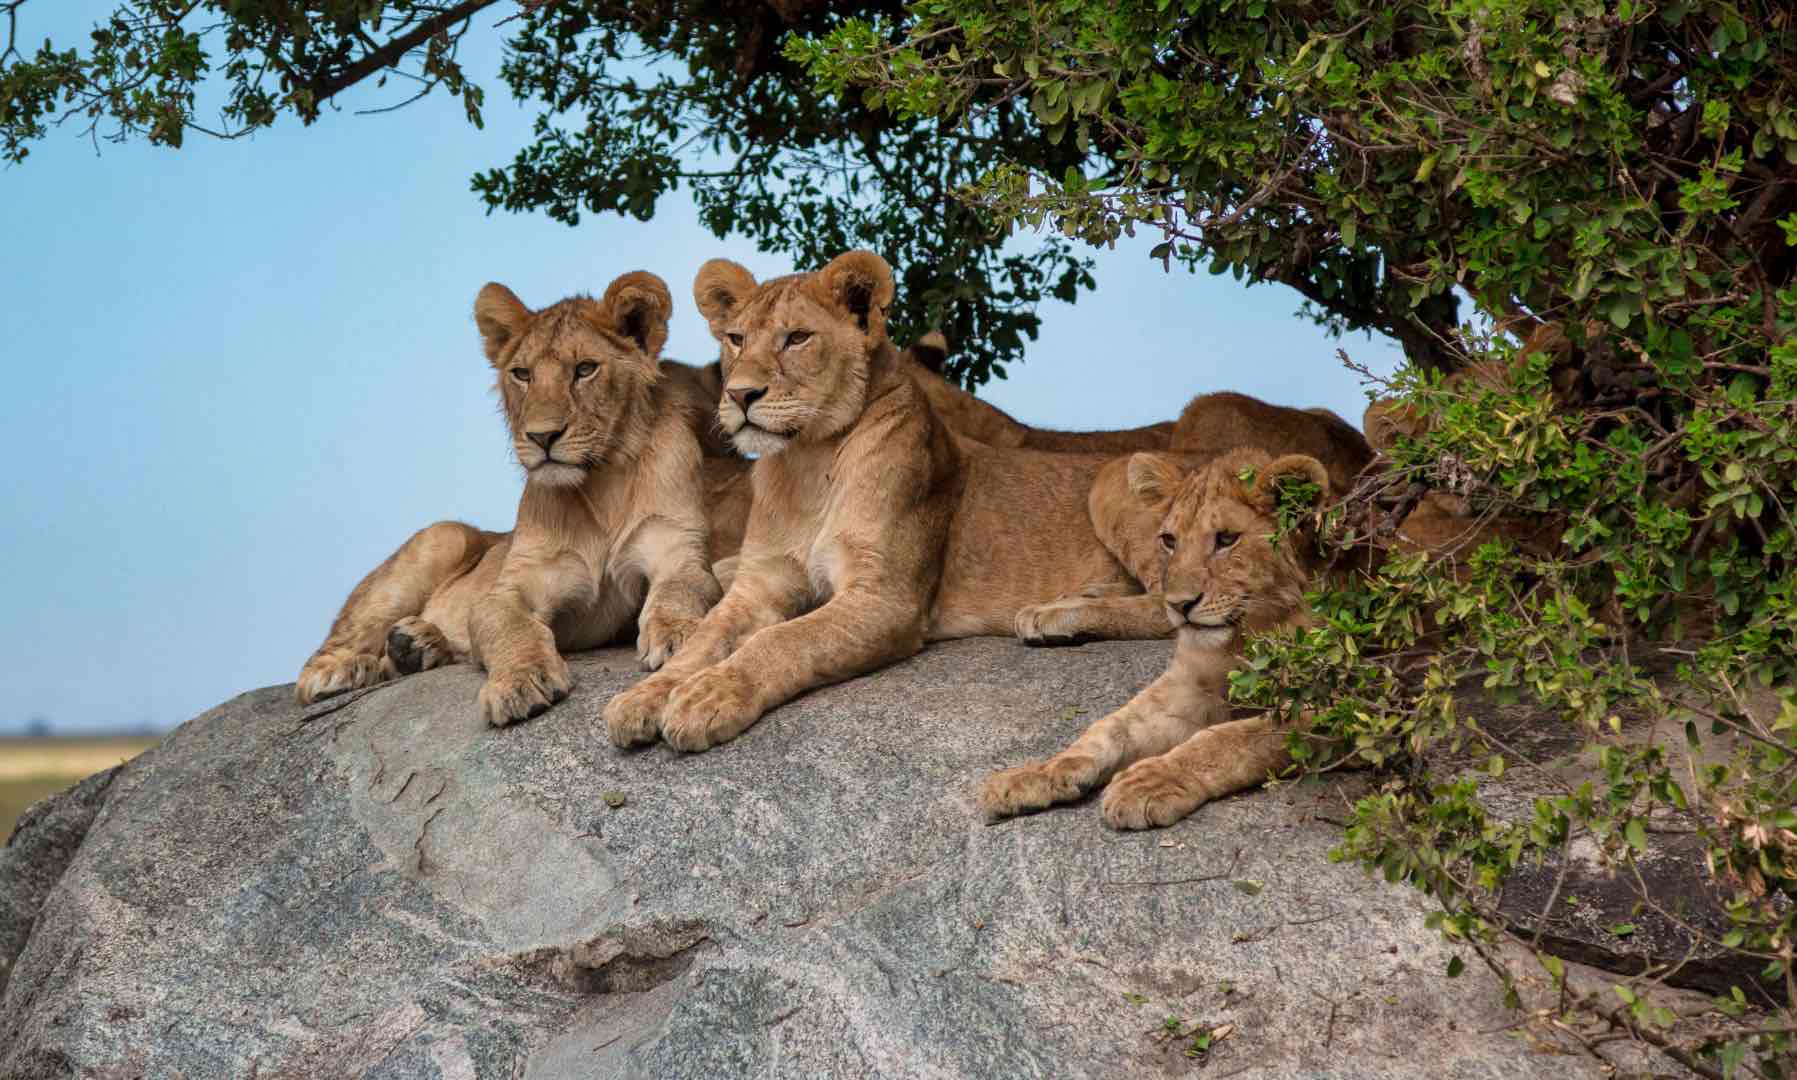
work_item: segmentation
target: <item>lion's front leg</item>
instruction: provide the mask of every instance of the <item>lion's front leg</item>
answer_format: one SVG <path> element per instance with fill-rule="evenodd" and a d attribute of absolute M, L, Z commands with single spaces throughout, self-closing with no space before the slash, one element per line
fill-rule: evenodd
<path fill-rule="evenodd" d="M 924 605 L 914 600 L 884 597 L 868 588 L 851 588 L 837 594 L 817 610 L 755 632 L 729 659 L 691 679 L 672 694 L 662 715 L 662 738 L 677 749 L 697 752 L 733 739 L 771 709 L 812 688 L 853 676 L 916 653 L 923 646 Z"/>
<path fill-rule="evenodd" d="M 676 651 L 655 673 L 611 698 L 603 714 L 609 736 L 614 744 L 624 748 L 652 742 L 663 733 L 663 716 L 674 693 L 684 682 L 729 657 L 741 642 L 761 628 L 778 623 L 803 604 L 808 586 L 801 570 L 789 558 L 765 557 L 743 563 L 727 595 L 707 612 Z"/>
<path fill-rule="evenodd" d="M 718 602 L 723 593 L 707 562 L 703 535 L 670 527 L 645 533 L 646 560 L 649 566 L 649 588 L 638 622 L 637 657 L 644 667 L 651 671 L 661 668 L 697 631 L 705 616 Z"/>
<path fill-rule="evenodd" d="M 491 725 L 499 727 L 537 716 L 566 697 L 575 684 L 572 673 L 558 651 L 552 629 L 546 619 L 538 617 L 513 590 L 500 587 L 478 604 L 470 616 L 470 633 L 475 655 L 489 674 L 478 695 L 479 714 Z"/>
<path fill-rule="evenodd" d="M 1046 760 L 995 772 L 983 782 L 978 801 L 986 817 L 992 821 L 1078 799 L 1133 762 L 1168 751 L 1201 727 L 1227 715 L 1223 703 L 1200 692 L 1177 660 L 1173 666 L 1121 708 L 1091 725 L 1068 748 Z"/>
<path fill-rule="evenodd" d="M 603 601 L 584 561 L 569 553 L 546 550 L 527 541 L 514 544 L 494 586 L 474 604 L 467 620 L 473 657 L 489 672 L 477 703 L 482 717 L 494 726 L 504 726 L 539 715 L 571 693 L 575 678 L 560 653 L 552 625 L 558 611 L 591 611 Z"/>
<path fill-rule="evenodd" d="M 1174 632 L 1159 595 L 1137 593 L 1133 595 L 1080 595 L 1064 597 L 1020 609 L 1014 623 L 1016 636 L 1027 645 L 1065 645 L 1097 640 L 1152 640 L 1171 636 Z"/>
<path fill-rule="evenodd" d="M 1136 763 L 1113 779 L 1103 796 L 1102 813 L 1106 824 L 1119 829 L 1142 829 L 1167 826 L 1184 818 L 1204 803 L 1257 785 L 1290 765 L 1285 729 L 1276 726 L 1269 715 L 1221 724 L 1202 730 L 1168 752 Z"/>

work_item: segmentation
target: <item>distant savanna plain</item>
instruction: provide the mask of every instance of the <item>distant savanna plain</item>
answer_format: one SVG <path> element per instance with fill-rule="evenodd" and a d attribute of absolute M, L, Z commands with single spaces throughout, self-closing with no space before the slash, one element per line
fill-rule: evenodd
<path fill-rule="evenodd" d="M 32 804 L 66 788 L 85 777 L 131 759 L 159 741 L 156 735 L 110 735 L 85 737 L 0 737 L 0 838 L 10 837 L 18 820 Z"/>

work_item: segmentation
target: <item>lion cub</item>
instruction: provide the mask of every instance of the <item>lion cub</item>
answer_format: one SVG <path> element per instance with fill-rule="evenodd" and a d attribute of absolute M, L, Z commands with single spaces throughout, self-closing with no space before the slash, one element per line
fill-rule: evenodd
<path fill-rule="evenodd" d="M 579 295 L 534 312 L 502 285 L 487 284 L 473 308 L 518 458 L 528 475 L 512 534 L 485 532 L 457 522 L 440 522 L 417 533 L 355 587 L 325 641 L 300 672 L 295 695 L 301 703 L 465 658 L 480 662 L 489 674 L 477 700 L 483 717 L 497 726 L 537 715 L 567 695 L 574 680 L 560 653 L 606 644 L 636 621 L 638 657 L 649 668 L 659 667 L 679 648 L 720 594 L 708 549 L 707 502 L 741 509 L 727 490 L 742 465 L 702 460 L 695 403 L 709 393 L 702 374 L 659 362 L 672 304 L 663 280 L 641 271 L 618 277 L 598 300 Z"/>
<path fill-rule="evenodd" d="M 1070 747 L 1047 760 L 995 773 L 985 781 L 978 796 L 983 811 L 993 820 L 1070 801 L 1108 782 L 1102 801 L 1103 820 L 1115 828 L 1136 829 L 1172 824 L 1209 800 L 1253 786 L 1289 764 L 1285 730 L 1264 716 L 1231 721 L 1226 687 L 1246 635 L 1306 624 L 1311 617 L 1303 596 L 1319 566 L 1308 545 L 1294 537 L 1273 543 L 1275 492 L 1288 476 L 1310 481 L 1322 492 L 1343 493 L 1322 463 L 1307 455 L 1270 456 L 1257 450 L 1234 451 L 1185 476 L 1177 460 L 1145 452 L 1128 459 L 1129 486 L 1143 505 L 1162 511 L 1158 542 L 1164 563 L 1163 610 L 1178 635 L 1171 667 L 1123 707 L 1093 724 Z"/>
<path fill-rule="evenodd" d="M 1138 585 L 1121 591 L 1086 587 L 1017 613 L 1016 635 L 1029 644 L 1059 644 L 1137 636 L 1144 620 L 1161 625 L 1162 553 L 1158 540 L 1166 503 L 1142 500 L 1131 484 L 1132 456 L 1124 455 L 1106 462 L 1089 490 L 1088 513 L 1102 542 Z M 1299 409 L 1271 404 L 1233 391 L 1195 396 L 1178 417 L 1161 460 L 1169 466 L 1197 470 L 1231 452 L 1254 449 L 1272 458 L 1294 453 L 1315 459 L 1326 469 L 1332 491 L 1347 491 L 1374 457 L 1373 449 L 1357 430 L 1326 409 Z M 1163 637 L 1172 632 L 1162 624 Z"/>

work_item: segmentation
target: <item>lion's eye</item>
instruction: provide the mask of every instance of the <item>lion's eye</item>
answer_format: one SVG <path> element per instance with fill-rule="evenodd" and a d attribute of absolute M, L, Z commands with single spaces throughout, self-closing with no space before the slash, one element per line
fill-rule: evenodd
<path fill-rule="evenodd" d="M 1172 533 L 1161 533 L 1158 538 L 1161 545 L 1165 551 L 1170 552 L 1175 550 L 1177 543 L 1177 539 Z"/>
<path fill-rule="evenodd" d="M 744 341 L 744 336 L 739 333 L 726 333 L 725 337 L 727 342 L 734 348 L 740 349 L 743 345 Z"/>
<path fill-rule="evenodd" d="M 585 361 L 576 366 L 574 374 L 577 379 L 584 379 L 594 374 L 598 369 L 598 363 L 591 361 Z"/>
<path fill-rule="evenodd" d="M 786 340 L 786 347 L 791 347 L 802 345 L 812 337 L 812 332 L 804 330 L 795 330 L 788 334 Z"/>
<path fill-rule="evenodd" d="M 531 377 L 531 373 L 529 369 L 518 367 L 513 367 L 509 373 L 513 378 L 522 383 L 528 383 Z"/>
<path fill-rule="evenodd" d="M 1224 531 L 1219 531 L 1215 538 L 1215 550 L 1222 551 L 1232 547 L 1239 539 L 1239 533 Z"/>

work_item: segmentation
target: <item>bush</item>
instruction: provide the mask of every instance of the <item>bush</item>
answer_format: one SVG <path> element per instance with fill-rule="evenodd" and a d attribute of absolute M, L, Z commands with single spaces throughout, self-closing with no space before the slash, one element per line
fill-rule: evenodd
<path fill-rule="evenodd" d="M 1389 391 L 1431 421 L 1388 453 L 1387 474 L 1332 514 L 1332 543 L 1350 546 L 1391 525 L 1387 507 L 1411 481 L 1454 489 L 1480 514 L 1547 527 L 1559 541 L 1538 552 L 1496 540 L 1457 560 L 1390 557 L 1377 574 L 1314 599 L 1322 618 L 1314 631 L 1257 645 L 1233 686 L 1239 700 L 1310 716 L 1315 736 L 1293 747 L 1314 768 L 1347 758 L 1408 768 L 1356 806 L 1338 854 L 1429 892 L 1440 904 L 1439 927 L 1515 978 L 1489 944 L 1506 923 L 1495 901 L 1508 875 L 1588 837 L 1627 876 L 1653 822 L 1681 815 L 1703 828 L 1715 877 L 1732 895 L 1725 946 L 1763 963 L 1763 985 L 1743 985 L 1716 1002 L 1728 1014 L 1783 992 L 1777 1023 L 1691 1028 L 1625 985 L 1614 1002 L 1577 1001 L 1707 1074 L 1790 1068 L 1797 926 L 1797 577 L 1797 342 L 1797 19 L 1783 4 L 1679 2 L 1157 0 L 1150 2 L 920 0 L 901 23 L 854 22 L 787 47 L 825 86 L 910 117 L 967 118 L 995 96 L 1028 101 L 1045 137 L 1086 150 L 1086 167 L 1051 175 L 1002 161 L 964 195 L 1005 222 L 1045 224 L 1094 244 L 1149 230 L 1156 257 L 1297 287 L 1331 326 L 1380 328 L 1402 340 L 1411 364 Z M 1477 778 L 1434 776 L 1431 750 L 1474 748 L 1494 775 L 1523 762 L 1455 710 L 1455 689 L 1477 684 L 1561 718 L 1596 755 L 1602 779 L 1538 800 L 1528 820 L 1502 821 L 1482 802 Z M 1440 330 L 1457 288 L 1472 296 L 1485 329 Z M 1693 758 L 1639 734 L 1661 720 L 1688 740 Z M 1441 372 L 1471 369 L 1482 377 L 1443 381 Z"/>

